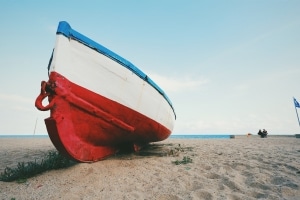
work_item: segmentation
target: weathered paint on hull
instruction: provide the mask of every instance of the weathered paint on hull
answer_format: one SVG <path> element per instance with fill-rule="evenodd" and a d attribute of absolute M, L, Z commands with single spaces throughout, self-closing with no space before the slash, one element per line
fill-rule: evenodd
<path fill-rule="evenodd" d="M 120 148 L 127 147 L 137 150 L 139 146 L 152 142 L 164 140 L 171 134 L 171 130 L 146 116 L 119 103 L 111 100 L 99 94 L 97 94 L 70 81 L 67 78 L 56 72 L 51 72 L 49 80 L 44 86 L 45 90 L 40 93 L 42 97 L 37 99 L 36 103 L 36 107 L 42 110 L 50 109 L 51 113 L 49 118 L 45 119 L 45 121 L 50 139 L 58 150 L 62 153 L 78 161 L 85 162 L 91 162 L 101 160 L 108 156 L 116 153 Z M 42 106 L 42 100 L 48 95 L 49 102 L 49 106 Z"/>

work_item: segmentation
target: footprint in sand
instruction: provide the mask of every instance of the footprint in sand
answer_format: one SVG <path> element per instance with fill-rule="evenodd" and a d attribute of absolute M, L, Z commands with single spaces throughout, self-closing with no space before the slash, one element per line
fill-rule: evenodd
<path fill-rule="evenodd" d="M 200 199 L 211 200 L 213 199 L 213 196 L 210 192 L 202 190 L 198 190 L 194 192 L 193 192 L 192 196 L 196 199 Z"/>
<path fill-rule="evenodd" d="M 220 179 L 220 175 L 213 173 L 209 173 L 204 175 L 206 176 L 205 177 L 209 179 Z"/>
<path fill-rule="evenodd" d="M 156 199 L 159 200 L 181 200 L 181 198 L 175 195 L 171 194 L 163 194 L 156 196 L 155 200 Z"/>

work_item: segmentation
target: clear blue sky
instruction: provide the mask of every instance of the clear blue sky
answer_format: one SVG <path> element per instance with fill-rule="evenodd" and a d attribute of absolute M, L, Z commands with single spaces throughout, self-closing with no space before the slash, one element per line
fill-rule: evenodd
<path fill-rule="evenodd" d="M 137 0 L 117 1 L 92 0 L 88 1 L 20 1 L 2 0 L 0 8 L 0 74 L 0 134 L 33 134 L 36 119 L 37 122 L 36 134 L 47 134 L 43 119 L 51 114 L 39 111 L 34 106 L 35 99 L 39 92 L 41 80 L 47 80 L 47 66 L 55 40 L 55 32 L 59 21 L 68 21 L 73 28 L 110 49 L 130 61 L 151 77 L 167 94 L 173 103 L 177 114 L 177 119 L 173 134 L 197 133 L 210 134 L 223 133 L 236 134 L 257 133 L 258 129 L 267 129 L 270 134 L 299 134 L 300 131 L 292 98 L 300 99 L 300 1 L 296 0 L 209 0 L 197 1 L 161 0 L 141 1 Z"/>

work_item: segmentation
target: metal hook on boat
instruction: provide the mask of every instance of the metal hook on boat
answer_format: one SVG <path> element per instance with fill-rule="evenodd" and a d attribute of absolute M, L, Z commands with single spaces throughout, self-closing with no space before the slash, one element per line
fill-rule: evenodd
<path fill-rule="evenodd" d="M 46 91 L 47 82 L 43 81 L 41 83 L 41 91 L 38 97 L 36 98 L 35 105 L 39 110 L 44 111 L 50 110 L 53 106 L 54 105 L 54 101 L 53 100 L 49 102 L 50 103 L 46 106 L 42 106 L 44 105 L 42 103 L 44 99 L 50 95 L 50 93 Z"/>

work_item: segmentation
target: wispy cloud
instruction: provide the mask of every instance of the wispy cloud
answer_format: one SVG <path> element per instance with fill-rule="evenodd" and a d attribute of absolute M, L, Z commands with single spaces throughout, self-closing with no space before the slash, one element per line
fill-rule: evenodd
<path fill-rule="evenodd" d="M 299 19 L 290 22 L 290 23 L 274 26 L 272 29 L 268 30 L 262 30 L 251 37 L 250 38 L 246 38 L 238 43 L 231 42 L 232 46 L 229 46 L 218 53 L 214 55 L 213 55 L 206 60 L 199 64 L 204 66 L 209 65 L 211 65 L 215 63 L 219 63 L 220 60 L 231 58 L 231 57 L 236 58 L 236 55 L 242 52 L 248 51 L 251 47 L 255 47 L 255 45 L 262 43 L 266 39 L 274 37 L 274 36 L 282 34 L 283 32 L 288 30 L 293 31 L 292 29 L 299 27 L 300 23 Z M 278 41 L 273 41 L 276 42 Z"/>
<path fill-rule="evenodd" d="M 300 74 L 300 69 L 296 68 L 291 68 L 287 67 L 281 70 L 276 70 L 270 71 L 267 75 L 266 77 L 266 74 L 259 75 L 254 79 L 248 79 L 235 86 L 235 89 L 240 92 L 242 91 L 257 90 L 257 88 L 261 87 L 265 85 L 268 85 L 268 87 L 273 88 L 278 85 L 282 85 L 281 86 L 285 84 L 290 83 L 290 81 L 297 80 L 292 78 L 293 77 L 297 78 Z"/>
<path fill-rule="evenodd" d="M 192 90 L 199 89 L 199 87 L 201 87 L 205 84 L 209 82 L 208 79 L 201 78 L 197 78 L 197 79 L 189 77 L 190 76 L 183 77 L 177 78 L 179 77 L 168 77 L 156 74 L 151 74 L 149 73 L 152 80 L 157 83 L 160 87 L 169 92 L 178 92 L 186 90 Z"/>
<path fill-rule="evenodd" d="M 23 103 L 28 103 L 32 104 L 32 102 L 33 100 L 27 97 L 22 96 L 13 94 L 0 94 L 0 101 L 8 102 Z"/>

